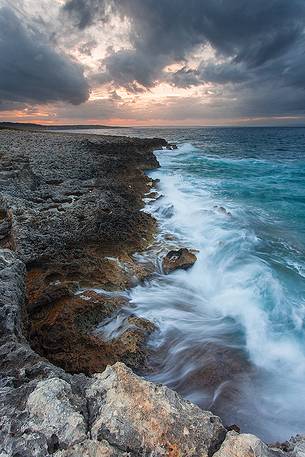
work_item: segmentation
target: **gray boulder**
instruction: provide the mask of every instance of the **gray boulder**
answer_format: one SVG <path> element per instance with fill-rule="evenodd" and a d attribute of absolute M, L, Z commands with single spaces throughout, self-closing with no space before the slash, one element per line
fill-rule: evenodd
<path fill-rule="evenodd" d="M 49 378 L 38 383 L 36 388 L 29 396 L 27 401 L 26 408 L 29 413 L 29 418 L 25 426 L 35 432 L 40 433 L 44 435 L 49 443 L 53 440 L 54 445 L 60 448 L 64 448 L 84 441 L 87 437 L 87 425 L 85 421 L 84 412 L 86 406 L 84 401 L 80 397 L 73 394 L 71 386 L 68 382 L 58 378 Z"/>
<path fill-rule="evenodd" d="M 199 407 L 183 399 L 173 391 L 165 387 L 148 382 L 133 374 L 131 370 L 121 363 L 107 367 L 104 373 L 95 375 L 93 383 L 87 390 L 86 394 L 88 401 L 91 420 L 91 437 L 96 440 L 106 440 L 119 449 L 137 456 L 196 456 L 207 457 L 213 455 L 225 438 L 226 431 L 218 417 L 209 412 L 202 411 Z"/>
<path fill-rule="evenodd" d="M 79 444 L 77 444 L 64 451 L 59 451 L 54 454 L 55 457 L 124 457 L 128 455 L 128 454 L 122 452 L 116 448 L 110 445 L 105 441 L 100 442 L 89 439 Z"/>
<path fill-rule="evenodd" d="M 239 434 L 233 431 L 227 433 L 226 438 L 219 450 L 214 454 L 214 457 L 278 457 L 286 455 L 280 450 L 272 450 L 256 436 L 249 434 Z"/>

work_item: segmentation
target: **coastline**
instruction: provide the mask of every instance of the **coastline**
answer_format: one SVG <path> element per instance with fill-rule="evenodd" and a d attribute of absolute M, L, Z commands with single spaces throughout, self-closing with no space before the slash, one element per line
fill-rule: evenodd
<path fill-rule="evenodd" d="M 217 417 L 186 402 L 167 388 L 159 387 L 138 378 L 122 364 L 118 363 L 92 378 L 78 373 L 93 374 L 116 362 L 124 362 L 135 370 L 145 363 L 145 339 L 154 328 L 148 321 L 133 319 L 134 329 L 113 345 L 104 344 L 97 338 L 87 333 L 89 329 L 124 305 L 124 300 L 108 298 L 93 291 L 75 295 L 79 287 L 94 289 L 95 285 L 108 290 L 127 289 L 135 278 L 142 279 L 151 273 L 151 266 L 141 267 L 132 260 L 131 254 L 145 248 L 151 241 L 155 228 L 155 221 L 142 211 L 144 194 L 150 192 L 153 182 L 143 172 L 159 164 L 152 151 L 167 144 L 164 139 L 144 140 L 113 137 L 49 133 L 0 131 L 0 146 L 2 170 L 0 179 L 2 220 L 0 228 L 1 238 L 1 370 L 3 377 L 3 406 L 1 439 L 4 455 L 47 456 L 111 455 L 228 456 L 235 445 L 236 455 L 247 457 L 251 447 L 259 450 L 261 456 L 277 455 L 298 456 L 298 447 L 305 445 L 302 439 L 286 444 L 287 451 L 271 450 L 257 438 L 226 430 Z M 135 405 L 144 413 L 138 417 L 135 413 Z"/>
<path fill-rule="evenodd" d="M 148 322 L 138 319 L 134 329 L 113 344 L 104 343 L 88 332 L 94 325 L 116 312 L 127 301 L 122 298 L 113 298 L 94 292 L 95 287 L 108 290 L 123 290 L 130 286 L 133 280 L 149 275 L 149 267 L 137 265 L 131 256 L 133 252 L 143 249 L 151 242 L 155 228 L 155 220 L 141 211 L 144 194 L 150 191 L 151 180 L 145 176 L 144 170 L 159 166 L 151 150 L 167 144 L 161 139 L 143 140 L 118 137 L 75 136 L 67 134 L 32 133 L 26 132 L 2 135 L 3 143 L 11 144 L 11 154 L 3 154 L 2 161 L 8 171 L 2 172 L 2 190 L 7 200 L 2 204 L 3 224 L 8 227 L 1 240 L 2 247 L 14 250 L 17 256 L 26 266 L 26 295 L 27 337 L 33 349 L 42 356 L 69 372 L 92 374 L 119 360 L 125 362 L 134 368 L 144 363 L 145 356 L 142 346 L 147 335 L 154 327 Z"/>

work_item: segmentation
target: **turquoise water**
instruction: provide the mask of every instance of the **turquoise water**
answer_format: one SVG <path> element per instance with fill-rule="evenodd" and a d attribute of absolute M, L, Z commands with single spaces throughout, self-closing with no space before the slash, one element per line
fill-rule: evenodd
<path fill-rule="evenodd" d="M 159 272 L 150 281 L 134 288 L 130 296 L 135 312 L 156 322 L 158 329 L 149 342 L 152 350 L 150 379 L 166 384 L 180 392 L 183 396 L 220 415 L 226 424 L 238 423 L 243 432 L 255 433 L 267 441 L 284 440 L 294 434 L 305 432 L 305 144 L 305 128 L 196 128 L 190 129 L 134 130 L 121 133 L 145 136 L 162 136 L 178 144 L 178 150 L 156 152 L 161 168 L 149 174 L 160 179 L 157 189 L 162 197 L 154 202 L 149 202 L 146 209 L 156 217 L 159 223 L 159 232 L 155 247 L 147 255 L 156 256 Z M 192 269 L 164 276 L 160 267 L 160 259 L 166 250 L 177 245 L 198 249 L 198 260 Z"/>

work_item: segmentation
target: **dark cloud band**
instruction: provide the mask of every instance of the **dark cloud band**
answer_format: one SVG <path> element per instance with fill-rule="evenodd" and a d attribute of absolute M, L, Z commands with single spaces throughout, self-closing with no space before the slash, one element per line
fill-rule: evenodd
<path fill-rule="evenodd" d="M 125 0 L 68 0 L 63 9 L 75 18 L 79 27 L 84 28 L 102 19 L 107 20 L 106 11 L 111 11 L 128 18 L 132 24 L 129 38 L 134 48 L 134 52 L 122 50 L 109 56 L 105 62 L 107 77 L 128 84 L 134 80 L 146 86 L 152 85 L 158 73 L 165 65 L 185 59 L 190 51 L 199 44 L 209 43 L 223 56 L 232 58 L 237 63 L 244 63 L 249 68 L 255 68 L 284 54 L 296 44 L 304 32 L 305 4 L 303 0 L 237 0 L 188 0 Z M 222 74 L 230 69 L 219 69 L 219 79 Z M 245 79 L 236 72 L 236 79 Z M 207 71 L 211 73 L 211 67 Z M 234 72 L 231 68 L 232 77 Z"/>
<path fill-rule="evenodd" d="M 292 112 L 300 112 L 305 104 L 305 69 L 304 48 L 305 0 L 187 0 L 72 0 L 67 0 L 64 10 L 76 18 L 80 28 L 91 26 L 97 21 L 108 20 L 104 12 L 111 11 L 128 19 L 131 25 L 129 39 L 133 49 L 123 49 L 112 53 L 104 60 L 99 77 L 100 82 L 111 82 L 116 86 L 123 86 L 132 91 L 150 87 L 162 81 L 166 81 L 177 87 L 187 88 L 211 82 L 220 85 L 231 85 L 232 98 L 238 96 L 240 113 L 268 111 L 285 112 L 285 106 Z M 190 53 L 205 44 L 211 45 L 219 59 L 208 61 L 202 61 L 196 69 L 187 67 L 187 61 Z M 166 66 L 178 62 L 182 63 L 183 67 L 174 73 L 164 71 Z M 283 98 L 280 104 L 277 98 L 281 92 Z"/>
<path fill-rule="evenodd" d="M 34 103 L 44 103 L 58 101 L 64 101 L 74 104 L 78 104 L 87 100 L 89 96 L 89 88 L 81 66 L 66 56 L 56 51 L 47 41 L 44 35 L 32 25 L 23 20 L 11 9 L 3 6 L 0 10 L 0 99 L 3 106 L 15 108 L 17 102 Z"/>

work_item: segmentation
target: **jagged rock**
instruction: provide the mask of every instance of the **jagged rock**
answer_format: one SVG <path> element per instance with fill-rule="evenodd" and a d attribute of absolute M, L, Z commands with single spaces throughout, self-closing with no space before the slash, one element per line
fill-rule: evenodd
<path fill-rule="evenodd" d="M 249 434 L 239 434 L 233 431 L 227 433 L 226 438 L 219 450 L 215 453 L 213 457 L 280 457 L 280 456 L 284 457 L 285 454 L 279 450 L 272 450 L 258 438 L 256 436 Z"/>
<path fill-rule="evenodd" d="M 92 320 L 97 314 L 96 300 L 84 301 L 81 307 L 74 292 L 81 287 L 96 287 L 111 290 L 126 289 L 152 271 L 136 264 L 131 255 L 149 244 L 155 229 L 155 219 L 141 211 L 144 196 L 155 182 L 145 175 L 144 170 L 160 166 L 152 150 L 167 145 L 164 139 L 141 139 L 124 137 L 60 134 L 44 132 L 1 130 L 0 183 L 0 247 L 14 249 L 17 258 L 27 266 L 27 300 L 24 308 L 27 336 L 35 351 L 67 370 L 90 373 L 102 370 L 107 365 L 119 360 L 128 361 L 128 355 L 121 357 L 122 348 L 113 347 L 112 355 L 110 342 L 104 350 L 98 343 L 98 338 L 88 338 L 73 325 L 77 309 L 87 321 Z M 132 353 L 129 361 L 141 364 L 141 358 Z M 99 311 L 104 306 L 100 299 Z M 15 179 L 7 179 L 8 173 Z M 87 306 L 88 314 L 83 312 Z"/>
<path fill-rule="evenodd" d="M 74 371 L 102 370 L 108 364 L 120 359 L 140 364 L 144 356 L 141 345 L 149 328 L 133 322 L 131 330 L 126 332 L 120 341 L 107 343 L 108 354 L 98 338 L 86 335 L 97 320 L 117 309 L 117 301 L 90 296 L 80 297 L 75 295 L 75 288 L 101 286 L 109 289 L 126 288 L 131 280 L 147 273 L 132 261 L 131 253 L 147 244 L 153 233 L 155 223 L 152 218 L 139 210 L 143 207 L 142 197 L 149 189 L 149 179 L 142 171 L 159 165 L 152 150 L 167 143 L 160 139 L 143 140 L 115 137 L 101 137 L 2 130 L 0 145 L 0 247 L 0 260 L 0 455 L 31 457 L 46 457 L 74 441 L 83 440 L 82 421 L 88 426 L 85 411 L 85 399 L 81 386 L 89 380 L 83 375 L 71 376 L 42 357 L 53 358 L 55 362 Z M 44 391 L 42 403 L 33 401 L 41 392 L 42 386 L 37 387 L 38 381 L 50 383 L 50 392 Z M 53 382 L 65 387 L 56 395 L 52 388 Z M 87 346 L 82 342 L 89 342 L 91 360 L 86 364 Z M 64 426 L 66 414 L 76 422 Z M 70 432 L 71 441 L 67 444 L 63 428 Z M 7 179 L 7 170 L 11 170 L 14 179 Z M 107 260 L 109 255 L 112 259 L 120 258 L 119 262 Z M 103 358 L 102 363 L 96 363 L 98 357 Z M 83 353 L 76 351 L 84 346 Z M 31 348 L 26 338 L 30 339 Z"/>
<path fill-rule="evenodd" d="M 171 143 L 167 145 L 166 148 L 166 149 L 170 150 L 174 150 L 178 149 L 177 145 L 172 143 Z"/>
<path fill-rule="evenodd" d="M 9 210 L 6 203 L 0 195 L 0 242 L 3 247 L 5 247 L 5 245 L 4 240 L 10 236 L 12 225 L 13 215 L 11 210 Z"/>
<path fill-rule="evenodd" d="M 231 212 L 226 210 L 224 207 L 220 206 L 216 206 L 218 205 L 214 206 L 214 207 L 217 211 L 218 212 L 227 216 L 231 217 L 232 215 L 232 213 Z"/>
<path fill-rule="evenodd" d="M 57 452 L 53 455 L 56 457 L 124 457 L 129 455 L 110 445 L 105 441 L 103 440 L 99 442 L 92 440 L 87 440 L 82 443 L 73 446 L 66 450 Z"/>
<path fill-rule="evenodd" d="M 51 378 L 38 383 L 35 389 L 29 396 L 26 405 L 26 409 L 29 414 L 29 418 L 24 426 L 34 432 L 42 434 L 45 436 L 49 444 L 52 442 L 53 446 L 61 449 L 83 441 L 87 438 L 87 425 L 84 418 L 85 402 L 80 400 L 80 397 L 73 394 L 71 386 L 68 382 L 58 378 Z"/>
<path fill-rule="evenodd" d="M 123 451 L 129 451 L 131 455 L 178 456 L 194 456 L 209 457 L 219 447 L 225 437 L 226 431 L 218 417 L 209 412 L 205 412 L 191 403 L 182 399 L 178 394 L 163 386 L 158 386 L 144 380 L 135 375 L 123 363 L 116 363 L 115 365 L 106 369 L 104 373 L 95 375 L 93 383 L 87 390 L 86 395 L 88 399 L 90 413 L 92 417 L 91 435 L 94 440 L 106 439 L 110 444 L 114 444 Z"/>
<path fill-rule="evenodd" d="M 178 269 L 182 269 L 187 270 L 196 262 L 197 258 L 195 254 L 186 248 L 182 248 L 176 251 L 174 250 L 168 252 L 164 258 L 162 263 L 164 274 L 168 274 Z"/>
<path fill-rule="evenodd" d="M 280 448 L 284 450 L 285 452 L 285 456 L 287 455 L 290 457 L 305 457 L 305 436 L 303 435 L 298 435 L 294 437 L 293 437 L 288 441 L 280 445 Z"/>
<path fill-rule="evenodd" d="M 172 234 L 168 233 L 164 235 L 164 239 L 170 241 L 175 241 L 176 239 L 176 237 Z"/>
<path fill-rule="evenodd" d="M 9 340 L 14 340 L 22 337 L 21 326 L 21 320 L 22 306 L 25 296 L 24 278 L 25 272 L 25 265 L 19 260 L 13 252 L 7 249 L 0 250 L 0 341 L 2 338 L 6 344 Z"/>
<path fill-rule="evenodd" d="M 34 348 L 38 347 L 48 354 L 49 360 L 72 373 L 80 372 L 90 374 L 102 371 L 108 366 L 118 361 L 123 361 L 133 368 L 137 368 L 145 366 L 146 353 L 145 342 L 155 328 L 151 322 L 138 318 L 130 316 L 123 331 L 115 337 L 107 340 L 94 330 L 99 323 L 102 328 L 103 321 L 116 318 L 118 311 L 123 305 L 127 306 L 127 299 L 120 297 L 110 297 L 91 291 L 86 291 L 81 294 L 59 299 L 54 303 L 51 309 L 47 307 L 39 312 L 39 318 L 33 319 L 31 330 L 31 340 Z"/>

